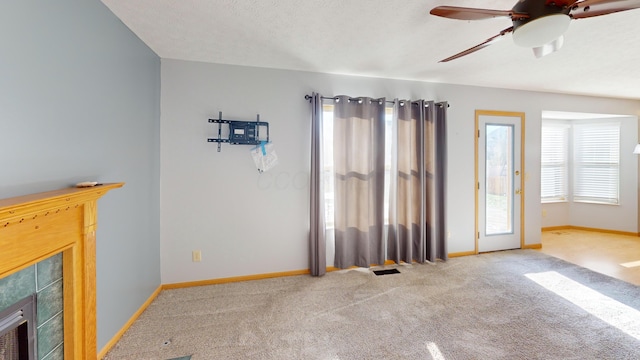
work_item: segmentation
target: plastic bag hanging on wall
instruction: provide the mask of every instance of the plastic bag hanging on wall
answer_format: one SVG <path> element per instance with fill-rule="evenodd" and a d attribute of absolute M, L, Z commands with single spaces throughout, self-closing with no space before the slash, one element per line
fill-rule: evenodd
<path fill-rule="evenodd" d="M 278 158 L 276 153 L 272 142 L 266 142 L 262 141 L 259 145 L 255 147 L 250 150 L 252 157 L 257 168 L 260 173 L 264 172 L 269 170 L 278 164 Z"/>

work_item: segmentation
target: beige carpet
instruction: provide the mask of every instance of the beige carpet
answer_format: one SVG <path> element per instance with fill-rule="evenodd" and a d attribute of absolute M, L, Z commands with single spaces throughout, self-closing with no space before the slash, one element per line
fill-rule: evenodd
<path fill-rule="evenodd" d="M 640 304 L 640 288 L 532 250 L 517 250 L 450 259 L 447 263 L 399 266 L 400 274 L 377 276 L 365 269 L 334 272 L 319 278 L 300 276 L 163 291 L 107 355 L 105 359 L 165 359 L 193 355 L 191 360 L 208 359 L 448 359 L 640 359 Z M 589 293 L 577 293 L 568 286 L 568 281 L 553 280 L 566 294 L 560 295 L 531 280 L 549 274 L 567 277 L 598 292 L 605 300 Z M 574 296 L 586 303 L 581 307 L 569 301 Z M 605 315 L 597 314 L 600 308 L 605 310 Z"/>

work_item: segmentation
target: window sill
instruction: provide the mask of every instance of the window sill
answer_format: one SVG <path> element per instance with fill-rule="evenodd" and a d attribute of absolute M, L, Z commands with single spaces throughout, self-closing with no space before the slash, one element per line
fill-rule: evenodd
<path fill-rule="evenodd" d="M 541 204 L 546 204 L 563 203 L 567 203 L 570 201 L 566 200 L 541 200 Z"/>
<path fill-rule="evenodd" d="M 598 205 L 605 205 L 616 206 L 620 206 L 620 203 L 616 203 L 604 202 L 589 200 L 575 200 L 572 202 L 577 203 L 591 204 Z"/>

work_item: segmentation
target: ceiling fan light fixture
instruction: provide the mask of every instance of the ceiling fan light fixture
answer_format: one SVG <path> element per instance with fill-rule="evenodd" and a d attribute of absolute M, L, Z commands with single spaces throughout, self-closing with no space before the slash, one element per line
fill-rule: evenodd
<path fill-rule="evenodd" d="M 559 50 L 562 47 L 564 38 L 562 34 L 560 37 L 559 37 L 555 40 L 540 47 L 536 47 L 532 48 L 534 54 L 536 58 L 540 58 L 544 56 L 548 55 Z"/>
<path fill-rule="evenodd" d="M 513 37 L 514 43 L 519 46 L 533 48 L 540 47 L 557 39 L 568 29 L 571 19 L 568 15 L 562 14 L 551 14 L 530 21 L 518 27 L 514 30 Z"/>

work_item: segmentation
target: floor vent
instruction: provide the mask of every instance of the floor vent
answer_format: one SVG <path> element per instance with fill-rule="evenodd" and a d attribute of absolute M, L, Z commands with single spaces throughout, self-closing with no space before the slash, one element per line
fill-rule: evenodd
<path fill-rule="evenodd" d="M 375 270 L 373 272 L 378 276 L 382 275 L 397 274 L 401 272 L 399 270 L 394 268 L 394 269 Z"/>

